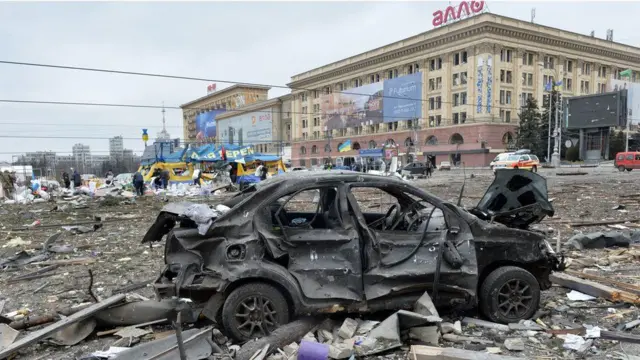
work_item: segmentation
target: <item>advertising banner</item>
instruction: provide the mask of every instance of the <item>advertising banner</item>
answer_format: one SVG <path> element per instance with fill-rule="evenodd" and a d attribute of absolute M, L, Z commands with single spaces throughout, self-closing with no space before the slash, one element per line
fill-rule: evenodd
<path fill-rule="evenodd" d="M 420 118 L 422 113 L 422 72 L 416 73 L 384 81 L 383 87 L 384 91 L 383 108 L 384 122 L 392 122 Z"/>
<path fill-rule="evenodd" d="M 218 161 L 223 159 L 223 147 L 217 147 L 212 144 L 207 144 L 196 148 L 191 149 L 188 158 L 194 161 Z M 240 158 L 254 154 L 253 149 L 249 146 L 242 147 L 230 145 L 226 145 L 224 149 L 227 161 L 231 161 Z"/>
<path fill-rule="evenodd" d="M 217 110 L 213 110 L 208 112 L 197 114 L 195 119 L 196 125 L 196 139 L 199 140 L 214 138 L 216 137 L 216 116 L 224 112 L 225 112 L 224 108 Z"/>
<path fill-rule="evenodd" d="M 273 123 L 271 110 L 263 110 L 240 115 L 218 121 L 218 138 L 221 143 L 226 143 L 238 145 L 250 145 L 258 143 L 264 143 L 273 141 L 272 134 Z"/>
<path fill-rule="evenodd" d="M 607 84 L 607 92 L 610 92 L 627 89 L 627 112 L 628 116 L 627 118 L 630 123 L 635 125 L 640 123 L 640 83 L 634 83 L 628 80 L 622 80 L 610 79 Z"/>
<path fill-rule="evenodd" d="M 321 96 L 320 106 L 321 114 L 321 127 L 326 126 L 329 130 L 360 126 L 364 126 L 367 124 L 377 124 L 383 122 L 383 82 L 378 82 L 350 89 L 343 93 L 338 92 Z"/>

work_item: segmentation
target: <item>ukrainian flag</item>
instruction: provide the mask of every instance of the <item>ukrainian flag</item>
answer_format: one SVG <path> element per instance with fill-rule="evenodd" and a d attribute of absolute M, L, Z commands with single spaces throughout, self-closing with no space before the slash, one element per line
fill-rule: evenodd
<path fill-rule="evenodd" d="M 351 149 L 351 140 L 348 140 L 346 141 L 338 147 L 338 151 L 340 152 L 344 152 L 352 150 Z"/>

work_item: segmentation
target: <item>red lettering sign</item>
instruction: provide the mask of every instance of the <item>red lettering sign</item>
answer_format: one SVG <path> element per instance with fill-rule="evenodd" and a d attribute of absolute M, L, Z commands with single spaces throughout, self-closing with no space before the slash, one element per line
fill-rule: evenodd
<path fill-rule="evenodd" d="M 451 19 L 457 20 L 463 17 L 467 17 L 481 12 L 484 8 L 484 1 L 472 1 L 468 2 L 464 1 L 458 5 L 457 11 L 453 6 L 448 6 L 445 11 L 439 10 L 433 13 L 433 19 L 432 23 L 434 27 L 437 27 L 447 23 L 448 20 Z"/>

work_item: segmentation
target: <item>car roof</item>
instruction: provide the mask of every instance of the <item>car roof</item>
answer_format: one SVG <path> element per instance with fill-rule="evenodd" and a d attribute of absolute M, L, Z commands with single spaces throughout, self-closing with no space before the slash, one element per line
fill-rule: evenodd
<path fill-rule="evenodd" d="M 393 176 L 386 176 L 370 174 L 347 170 L 318 170 L 320 171 L 296 172 L 288 172 L 271 177 L 256 184 L 257 188 L 259 189 L 266 186 L 286 181 L 299 181 L 311 183 L 315 182 L 336 180 L 345 182 L 366 181 L 382 181 L 390 183 L 407 184 L 402 180 Z"/>

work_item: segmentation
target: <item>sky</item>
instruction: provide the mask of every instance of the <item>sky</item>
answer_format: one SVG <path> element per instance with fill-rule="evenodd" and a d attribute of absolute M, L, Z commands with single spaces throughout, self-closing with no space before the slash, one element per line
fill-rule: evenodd
<path fill-rule="evenodd" d="M 218 82 L 218 89 L 240 82 L 281 85 L 288 83 L 293 75 L 409 37 L 431 29 L 432 12 L 447 7 L 448 2 L 437 1 L 419 2 L 135 2 L 0 2 L 0 60 L 144 72 L 224 80 L 232 83 Z M 143 148 L 140 129 L 148 128 L 151 139 L 162 129 L 161 109 L 147 109 L 5 103 L 0 102 L 0 160 L 11 161 L 12 156 L 28 151 L 55 151 L 61 154 L 69 154 L 74 143 L 89 144 L 93 154 L 108 155 L 108 138 L 119 135 L 125 137 L 125 147 L 140 153 Z M 205 95 L 208 82 L 122 75 L 0 64 L 0 99 L 128 104 L 175 107 Z M 604 38 L 607 29 L 614 28 L 614 41 L 640 47 L 640 34 L 637 30 L 637 16 L 640 12 L 640 2 L 554 2 L 489 1 L 489 12 L 525 20 L 530 20 L 531 8 L 537 8 L 534 22 L 588 35 L 593 29 L 597 37 Z M 172 136 L 182 138 L 182 115 L 180 110 L 166 109 L 167 129 Z M 273 88 L 269 97 L 284 95 L 288 90 Z"/>

